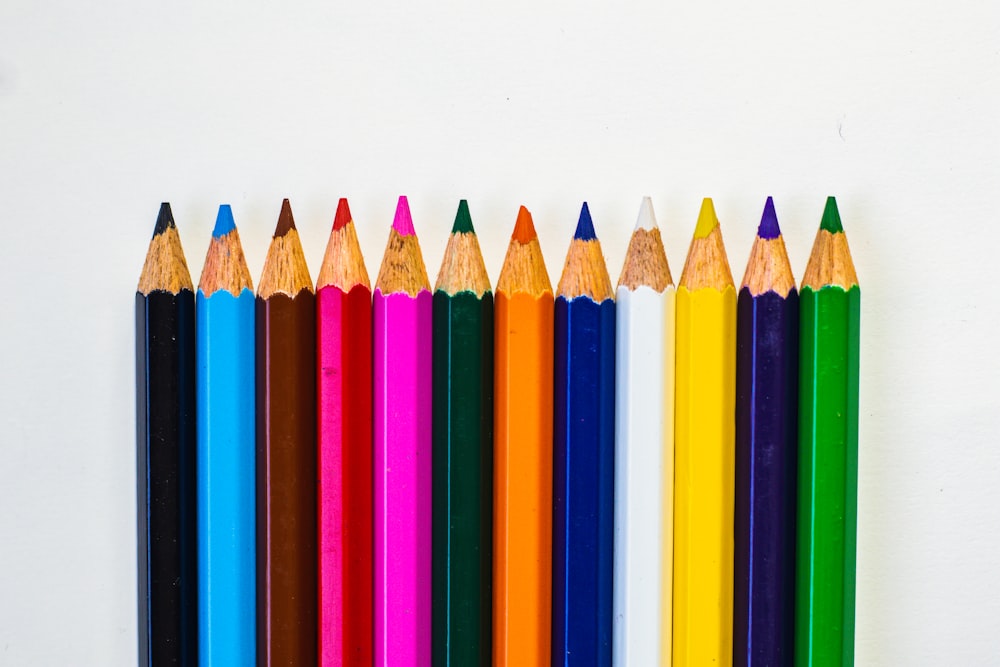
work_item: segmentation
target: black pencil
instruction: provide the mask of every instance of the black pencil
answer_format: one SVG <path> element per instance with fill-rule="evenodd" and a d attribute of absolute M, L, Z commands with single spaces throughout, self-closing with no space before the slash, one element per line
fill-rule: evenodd
<path fill-rule="evenodd" d="M 195 415 L 194 298 L 193 287 L 169 204 L 162 203 L 136 294 L 137 477 L 139 666 L 197 663 L 197 597 L 195 509 Z"/>

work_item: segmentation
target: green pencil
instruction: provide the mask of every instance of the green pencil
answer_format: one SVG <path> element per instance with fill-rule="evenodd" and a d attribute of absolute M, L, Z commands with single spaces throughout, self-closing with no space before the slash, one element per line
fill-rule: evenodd
<path fill-rule="evenodd" d="M 432 664 L 440 666 L 489 665 L 491 653 L 492 458 L 493 330 L 493 297 L 466 200 L 461 201 L 438 278 L 433 299 L 433 439 Z"/>
<path fill-rule="evenodd" d="M 795 663 L 797 667 L 848 667 L 854 665 L 854 637 L 857 511 L 859 344 L 860 289 L 834 197 L 829 197 L 802 283 L 801 296 L 798 498 Z"/>

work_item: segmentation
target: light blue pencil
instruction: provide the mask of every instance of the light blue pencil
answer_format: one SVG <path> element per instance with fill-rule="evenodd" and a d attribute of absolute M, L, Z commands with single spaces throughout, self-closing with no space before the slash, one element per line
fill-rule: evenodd
<path fill-rule="evenodd" d="M 255 295 L 230 207 L 224 204 L 219 211 L 198 289 L 196 305 L 197 489 L 199 664 L 205 666 L 255 665 L 255 356 Z"/>

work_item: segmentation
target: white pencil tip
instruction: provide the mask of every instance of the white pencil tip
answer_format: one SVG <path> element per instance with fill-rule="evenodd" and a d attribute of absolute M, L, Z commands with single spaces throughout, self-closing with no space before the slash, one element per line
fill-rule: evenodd
<path fill-rule="evenodd" d="M 657 228 L 657 224 L 653 210 L 651 198 L 647 196 L 643 198 L 635 227 L 635 230 L 643 229 L 650 230 Z"/>

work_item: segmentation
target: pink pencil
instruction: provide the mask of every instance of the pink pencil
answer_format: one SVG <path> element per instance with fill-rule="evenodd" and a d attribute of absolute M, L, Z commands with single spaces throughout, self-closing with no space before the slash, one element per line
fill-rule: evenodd
<path fill-rule="evenodd" d="M 432 294 L 406 198 L 400 197 L 374 292 L 374 368 L 375 568 L 375 664 L 384 667 L 427 667 L 431 661 L 431 492 Z"/>
<path fill-rule="evenodd" d="M 319 589 L 318 594 L 320 667 L 371 667 L 373 657 L 373 534 L 371 294 L 369 281 L 346 198 L 340 200 L 317 283 L 317 368 L 319 484 Z"/>

